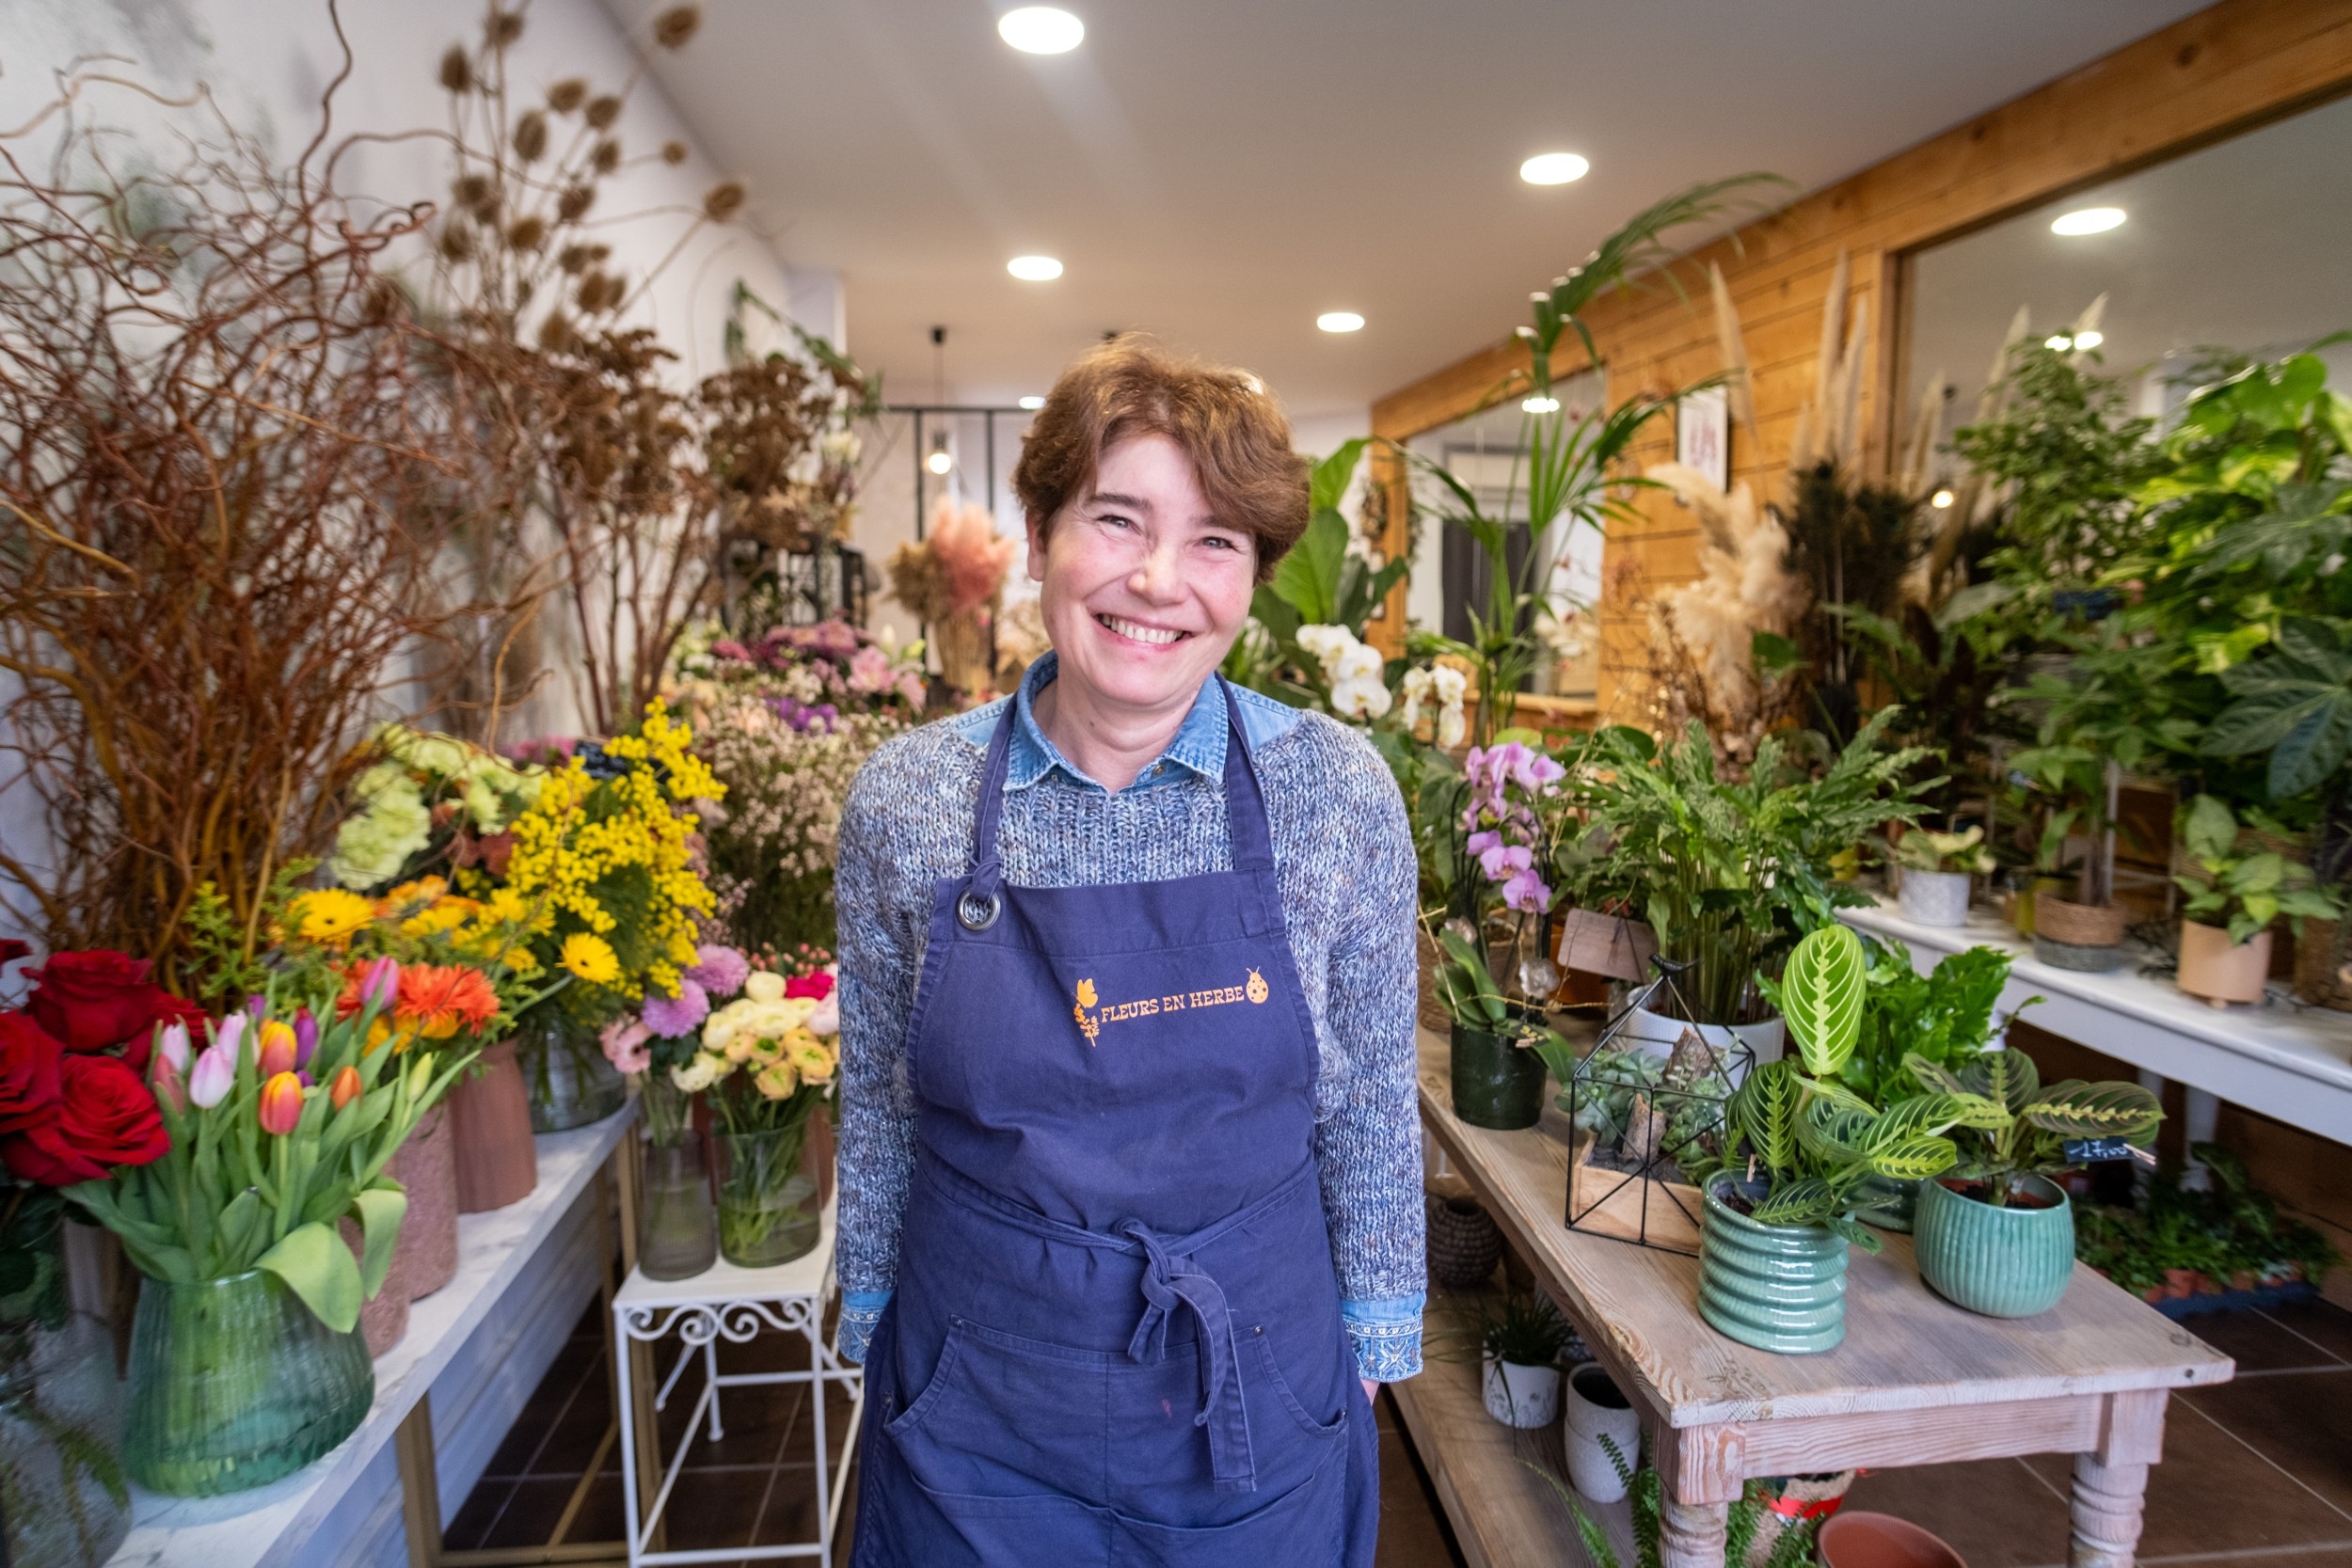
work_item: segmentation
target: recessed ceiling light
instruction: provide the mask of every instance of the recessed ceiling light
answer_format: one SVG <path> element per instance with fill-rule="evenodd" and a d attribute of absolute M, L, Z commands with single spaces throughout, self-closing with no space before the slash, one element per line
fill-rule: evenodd
<path fill-rule="evenodd" d="M 1560 402 L 1554 397 L 1537 394 L 1525 398 L 1520 404 L 1523 411 L 1535 414 L 1548 414 L 1559 411 Z"/>
<path fill-rule="evenodd" d="M 1365 325 L 1365 319 L 1359 313 L 1342 310 L 1326 312 L 1316 317 L 1316 325 L 1322 330 L 1328 333 L 1348 333 L 1359 330 Z"/>
<path fill-rule="evenodd" d="M 1042 408 L 1046 401 L 1042 395 L 1023 395 L 1018 400 L 1018 405 L 1022 410 L 1035 411 Z"/>
<path fill-rule="evenodd" d="M 1035 55 L 1057 55 L 1073 50 L 1085 38 L 1084 23 L 1071 12 L 1051 7 L 1035 6 L 1017 8 L 999 18 L 998 30 L 1003 40 L 1015 49 Z"/>
<path fill-rule="evenodd" d="M 2051 223 L 2051 231 L 2061 236 L 2079 236 L 2104 232 L 2122 226 L 2126 220 L 2127 215 L 2123 209 L 2113 207 L 2091 207 L 2064 214 Z"/>
<path fill-rule="evenodd" d="M 1938 510 L 1949 509 L 1955 502 L 1956 499 L 1955 493 L 1947 486 L 1934 492 L 1929 503 L 1931 507 Z"/>
<path fill-rule="evenodd" d="M 1047 281 L 1058 278 L 1063 273 L 1063 264 L 1056 258 L 1039 255 L 1014 257 L 1007 264 L 1007 270 L 1013 277 L 1029 281 Z"/>
<path fill-rule="evenodd" d="M 2071 350 L 2074 345 L 2074 340 L 2069 334 L 2059 333 L 2045 339 L 2045 348 L 2061 353 Z"/>
<path fill-rule="evenodd" d="M 1571 152 L 1549 152 L 1527 158 L 1520 166 L 1519 173 L 1523 182 L 1538 185 L 1557 185 L 1575 182 L 1589 173 L 1590 164 L 1584 157 Z"/>
<path fill-rule="evenodd" d="M 2089 350 L 2097 348 L 2104 341 L 2103 334 L 2095 330 L 2084 330 L 2074 335 L 2074 347 L 2078 350 Z"/>

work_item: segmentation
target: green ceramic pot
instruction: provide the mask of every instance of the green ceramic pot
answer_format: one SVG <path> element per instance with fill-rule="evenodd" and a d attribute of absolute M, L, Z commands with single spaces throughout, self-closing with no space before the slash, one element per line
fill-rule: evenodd
<path fill-rule="evenodd" d="M 1699 1307 L 1702 1317 L 1718 1331 L 1746 1345 L 1779 1354 L 1808 1354 L 1831 1350 L 1842 1340 L 1849 1243 L 1840 1235 L 1817 1227 L 1764 1226 L 1724 1204 L 1721 1194 L 1735 1189 L 1751 1197 L 1761 1196 L 1762 1189 L 1721 1176 L 1708 1185 L 1704 1199 Z"/>
<path fill-rule="evenodd" d="M 1915 1251 L 1921 1276 L 1932 1289 L 1954 1304 L 1981 1314 L 2010 1318 L 2033 1316 L 2055 1306 L 2065 1292 L 2074 1264 L 2074 1235 L 2070 1204 L 2062 1190 L 2040 1177 L 2025 1177 L 2023 1190 L 2055 1201 L 2049 1208 L 1997 1207 L 1954 1191 L 1940 1180 L 1922 1183 L 1915 1224 Z"/>
<path fill-rule="evenodd" d="M 1545 1063 L 1535 1051 L 1518 1042 L 1525 1037 L 1502 1035 L 1468 1028 L 1456 1022 L 1451 1031 L 1451 1088 L 1455 1116 L 1469 1125 L 1500 1130 L 1533 1128 L 1540 1118 L 1546 1083 Z"/>

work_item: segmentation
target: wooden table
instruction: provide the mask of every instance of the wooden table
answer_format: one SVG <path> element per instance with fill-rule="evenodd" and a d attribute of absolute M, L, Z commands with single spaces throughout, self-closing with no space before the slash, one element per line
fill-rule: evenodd
<path fill-rule="evenodd" d="M 2080 1264 L 2059 1306 L 2032 1319 L 1998 1321 L 1947 1305 L 1918 1279 L 1909 1236 L 1886 1235 L 1883 1255 L 1852 1254 L 1844 1343 L 1820 1355 L 1779 1355 L 1750 1349 L 1713 1331 L 1696 1312 L 1698 1260 L 1569 1229 L 1564 1225 L 1569 1123 L 1550 1107 L 1539 1128 L 1504 1133 L 1466 1126 L 1453 1116 L 1444 1037 L 1421 1033 L 1421 1096 L 1424 1124 L 1618 1383 L 1644 1408 L 1664 1489 L 1664 1560 L 1672 1568 L 1721 1568 L 1727 1510 L 1748 1478 L 2054 1452 L 2074 1453 L 2072 1562 L 2078 1568 L 2131 1568 L 2150 1466 L 2160 1459 L 2168 1391 L 2230 1380 L 2233 1361 Z"/>

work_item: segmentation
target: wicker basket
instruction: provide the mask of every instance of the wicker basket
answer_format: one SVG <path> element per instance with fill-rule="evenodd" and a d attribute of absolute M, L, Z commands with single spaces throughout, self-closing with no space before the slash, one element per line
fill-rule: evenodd
<path fill-rule="evenodd" d="M 1494 1220 L 1474 1198 L 1439 1196 L 1426 1198 L 1426 1240 L 1428 1275 L 1435 1283 L 1448 1289 L 1462 1290 L 1476 1288 L 1489 1281 L 1504 1251 L 1503 1239 Z"/>

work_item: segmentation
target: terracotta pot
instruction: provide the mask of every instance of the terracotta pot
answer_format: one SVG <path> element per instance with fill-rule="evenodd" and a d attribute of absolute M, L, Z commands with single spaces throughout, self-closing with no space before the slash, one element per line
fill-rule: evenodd
<path fill-rule="evenodd" d="M 485 1048 L 474 1071 L 453 1086 L 447 1101 L 459 1212 L 480 1212 L 505 1207 L 529 1195 L 536 1186 L 537 1171 L 529 1100 L 511 1039 Z"/>
<path fill-rule="evenodd" d="M 400 1251 L 396 1243 L 391 1266 L 379 1291 L 363 1303 L 358 1326 L 371 1358 L 379 1357 L 402 1340 L 408 1327 L 410 1294 L 403 1271 Z M 358 1224 L 347 1217 L 338 1221 L 341 1233 L 356 1258 L 362 1258 L 362 1235 Z"/>
<path fill-rule="evenodd" d="M 409 1203 L 401 1227 L 395 1271 L 406 1285 L 408 1299 L 420 1299 L 448 1285 L 458 1266 L 457 1234 L 458 1196 L 453 1136 L 446 1101 L 425 1114 L 389 1163 L 387 1172 L 405 1188 Z"/>
<path fill-rule="evenodd" d="M 1816 1543 L 1821 1568 L 1965 1568 L 1964 1560 L 1954 1548 L 1923 1528 L 1891 1515 L 1861 1512 L 1842 1513 L 1823 1522 Z"/>
<path fill-rule="evenodd" d="M 2243 943 L 2233 944 L 2225 928 L 2185 920 L 2182 925 L 2176 983 L 2183 991 L 2203 998 L 2217 1007 L 2233 1002 L 2257 1003 L 2263 1001 L 2271 955 L 2271 933 L 2265 929 Z"/>
<path fill-rule="evenodd" d="M 2307 919 L 2295 947 L 2295 993 L 2305 1002 L 2325 1008 L 2352 1011 L 2352 981 L 2347 980 L 2342 922 Z"/>

